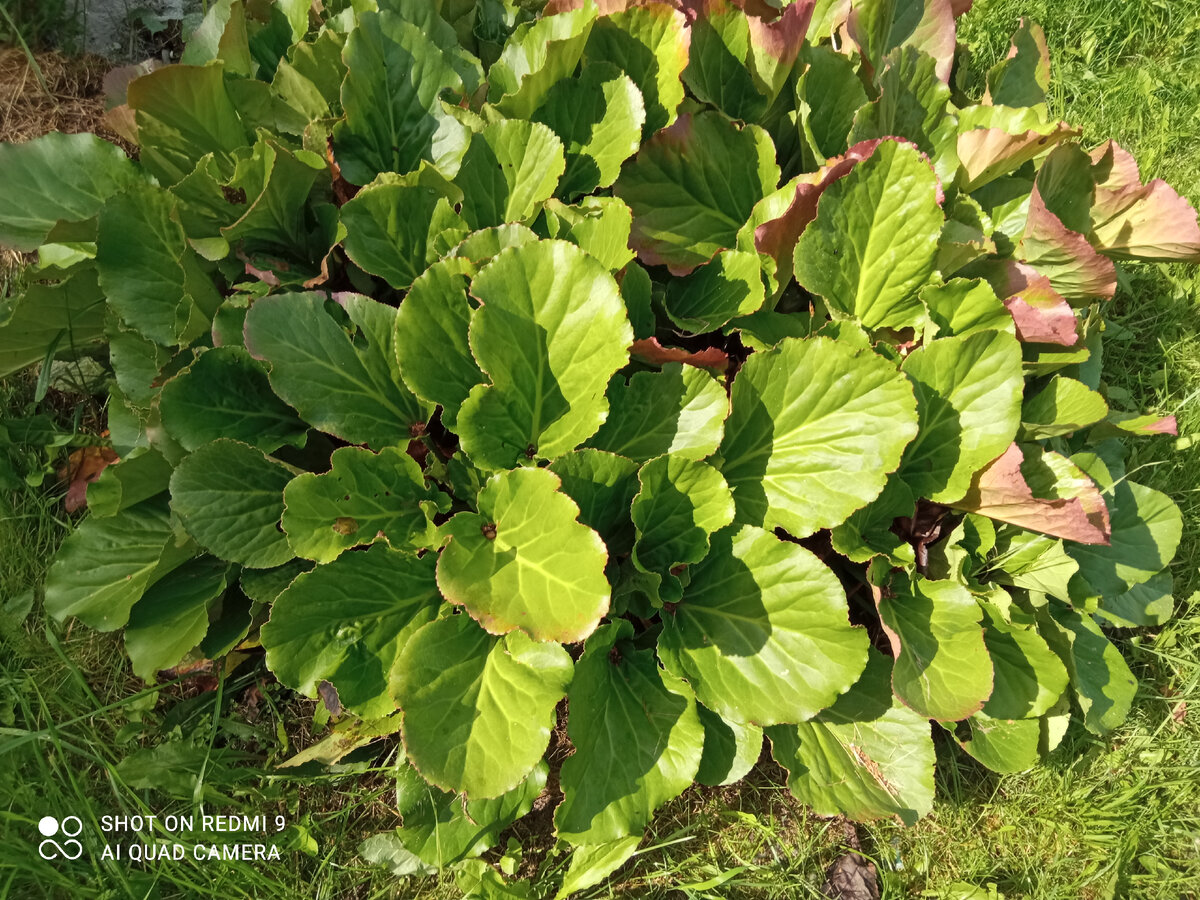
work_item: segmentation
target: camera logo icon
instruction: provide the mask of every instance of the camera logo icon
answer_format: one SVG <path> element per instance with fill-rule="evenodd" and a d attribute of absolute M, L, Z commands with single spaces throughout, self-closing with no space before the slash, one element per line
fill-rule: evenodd
<path fill-rule="evenodd" d="M 75 839 L 83 830 L 82 820 L 75 816 L 67 816 L 60 821 L 52 816 L 45 816 L 38 821 L 38 831 L 45 839 L 41 841 L 38 848 L 41 858 L 49 860 L 56 859 L 61 857 L 70 860 L 78 859 L 83 853 L 82 843 Z M 58 835 L 64 838 L 61 842 L 55 839 Z"/>

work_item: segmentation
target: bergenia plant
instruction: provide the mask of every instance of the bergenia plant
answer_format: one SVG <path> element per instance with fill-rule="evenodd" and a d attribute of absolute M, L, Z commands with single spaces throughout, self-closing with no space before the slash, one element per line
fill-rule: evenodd
<path fill-rule="evenodd" d="M 1169 615 L 1181 513 L 1168 497 L 1125 477 L 1124 438 L 1174 431 L 1173 420 L 1111 407 L 1101 376 L 1103 324 L 1122 260 L 1200 261 L 1196 212 L 1163 181 L 1144 181 L 1131 155 L 1048 115 L 1049 60 L 1042 30 L 1022 22 L 1007 58 L 986 73 L 971 73 L 954 37 L 964 0 L 745 1 L 513 0 L 216 0 L 179 63 L 133 80 L 109 121 L 136 149 L 135 157 L 93 135 L 58 135 L 0 148 L 0 242 L 38 255 L 34 284 L 4 307 L 0 367 L 6 373 L 58 356 L 87 353 L 111 364 L 107 423 L 119 458 L 88 491 L 89 516 L 64 543 L 44 587 L 48 613 L 123 634 L 134 672 L 148 680 L 183 661 L 257 646 L 282 684 L 345 709 L 322 758 L 397 733 L 402 824 L 389 839 L 418 872 L 478 856 L 547 792 L 560 840 L 585 849 L 575 885 L 607 873 L 631 853 L 657 808 L 693 785 L 738 782 L 769 747 L 795 795 L 819 813 L 914 821 L 933 804 L 935 734 L 999 773 L 1027 770 L 1059 743 L 1072 716 L 1102 734 L 1126 717 L 1136 682 L 1108 630 L 1162 623 Z"/>

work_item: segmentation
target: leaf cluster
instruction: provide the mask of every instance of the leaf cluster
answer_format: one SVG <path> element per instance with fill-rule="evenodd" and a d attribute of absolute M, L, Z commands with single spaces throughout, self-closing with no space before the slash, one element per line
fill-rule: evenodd
<path fill-rule="evenodd" d="M 1173 421 L 1111 408 L 1100 376 L 1104 315 L 1122 259 L 1200 261 L 1196 213 L 1164 182 L 1143 183 L 1132 157 L 1112 142 L 1087 151 L 1076 128 L 1048 117 L 1049 58 L 1041 29 L 1022 22 L 1008 58 L 984 75 L 985 97 L 970 99 L 950 0 L 751 3 L 553 0 L 543 11 L 503 0 L 306 2 L 218 0 L 176 64 L 136 79 L 111 119 L 138 148 L 137 161 L 92 135 L 55 135 L 0 151 L 11 184 L 0 199 L 0 242 L 40 254 L 40 280 L 0 311 L 0 370 L 100 347 L 111 367 L 109 427 L 120 458 L 87 493 L 92 516 L 65 542 L 46 583 L 48 611 L 123 634 L 135 671 L 147 679 L 191 654 L 215 657 L 259 641 L 277 678 L 310 697 L 335 695 L 352 716 L 331 736 L 326 759 L 390 731 L 402 736 L 401 827 L 369 850 L 409 873 L 477 857 L 546 790 L 549 758 L 561 768 L 556 834 L 580 850 L 566 884 L 585 887 L 627 858 L 656 808 L 692 785 L 737 782 L 769 743 L 795 794 L 820 813 L 913 821 L 933 804 L 932 727 L 998 772 L 1026 770 L 1060 742 L 1074 707 L 1098 734 L 1126 716 L 1136 687 L 1109 629 L 1162 623 L 1172 612 L 1170 569 L 1182 523 L 1170 498 L 1125 478 L 1123 438 L 1172 431 Z M 492 896 L 494 871 L 466 866 L 471 890 Z"/>

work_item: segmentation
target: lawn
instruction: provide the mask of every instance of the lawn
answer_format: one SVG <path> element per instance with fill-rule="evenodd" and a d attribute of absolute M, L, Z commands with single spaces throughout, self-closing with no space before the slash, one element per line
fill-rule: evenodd
<path fill-rule="evenodd" d="M 37 584 L 70 522 L 54 492 L 29 490 L 0 494 L 0 795 L 0 897 L 173 898 L 425 898 L 459 896 L 452 879 L 399 880 L 357 854 L 362 839 L 393 826 L 393 745 L 330 768 L 275 768 L 309 743 L 322 722 L 316 705 L 280 688 L 252 658 L 148 688 L 129 671 L 118 637 L 45 622 L 30 586 Z M 884 823 L 849 830 L 843 822 L 816 818 L 789 797 L 776 769 L 761 767 L 735 789 L 693 788 L 660 812 L 638 855 L 608 883 L 583 896 L 777 898 L 818 897 L 825 869 L 855 839 L 880 870 L 886 897 L 1006 898 L 1196 898 L 1200 890 L 1200 459 L 1200 280 L 1194 268 L 1128 266 L 1111 311 L 1103 368 L 1113 406 L 1177 415 L 1180 438 L 1142 439 L 1129 462 L 1139 481 L 1171 494 L 1184 510 L 1184 540 L 1175 564 L 1176 618 L 1161 629 L 1131 633 L 1122 644 L 1142 683 L 1127 724 L 1102 740 L 1075 725 L 1048 763 L 1024 775 L 996 776 L 944 743 L 939 750 L 937 807 L 913 829 Z M 1016 19 L 1026 15 L 1045 26 L 1054 66 L 1052 112 L 1082 127 L 1091 143 L 1111 136 L 1137 157 L 1145 177 L 1162 177 L 1200 206 L 1200 0 L 978 0 L 960 28 L 981 70 L 1004 55 Z M 40 815 L 78 815 L 94 830 L 103 815 L 189 812 L 198 801 L 210 808 L 282 817 L 281 860 L 269 864 L 187 860 L 154 862 L 140 870 L 90 852 L 74 863 L 43 861 L 35 851 Z M 549 884 L 563 863 L 536 822 L 514 832 L 505 865 L 527 873 L 540 861 L 540 885 Z M 14 378 L 0 383 L 5 419 L 38 410 L 36 380 Z M 68 423 L 72 409 L 54 410 Z"/>

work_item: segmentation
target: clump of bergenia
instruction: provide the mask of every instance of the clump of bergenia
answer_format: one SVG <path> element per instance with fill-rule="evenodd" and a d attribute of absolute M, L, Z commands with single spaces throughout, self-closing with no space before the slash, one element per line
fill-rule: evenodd
<path fill-rule="evenodd" d="M 422 872 L 478 856 L 544 792 L 553 766 L 558 838 L 589 850 L 566 888 L 602 877 L 631 854 L 656 809 L 694 784 L 736 783 L 769 747 L 796 796 L 822 814 L 914 820 L 932 807 L 935 733 L 999 773 L 1028 769 L 1059 743 L 1073 715 L 1098 734 L 1123 721 L 1136 681 L 1107 630 L 1162 623 L 1169 615 L 1181 513 L 1165 495 L 1125 478 L 1124 438 L 1173 431 L 1174 421 L 1110 406 L 1101 377 L 1103 322 L 1124 259 L 1200 261 L 1196 212 L 1162 181 L 1145 182 L 1129 154 L 1048 115 L 1049 58 L 1041 29 L 1023 21 L 1004 62 L 974 76 L 955 50 L 960 0 L 732 2 L 441 0 L 216 1 L 179 63 L 134 79 L 108 123 L 137 148 L 136 158 L 92 135 L 59 135 L 1 148 L 0 242 L 38 255 L 37 281 L 4 307 L 0 367 L 8 372 L 58 356 L 89 354 L 111 365 L 107 418 L 118 461 L 88 491 L 89 516 L 65 542 L 46 583 L 46 610 L 123 636 L 135 672 L 147 679 L 186 660 L 259 645 L 281 683 L 346 710 L 331 739 L 343 750 L 397 732 L 402 826 L 380 839 Z"/>

